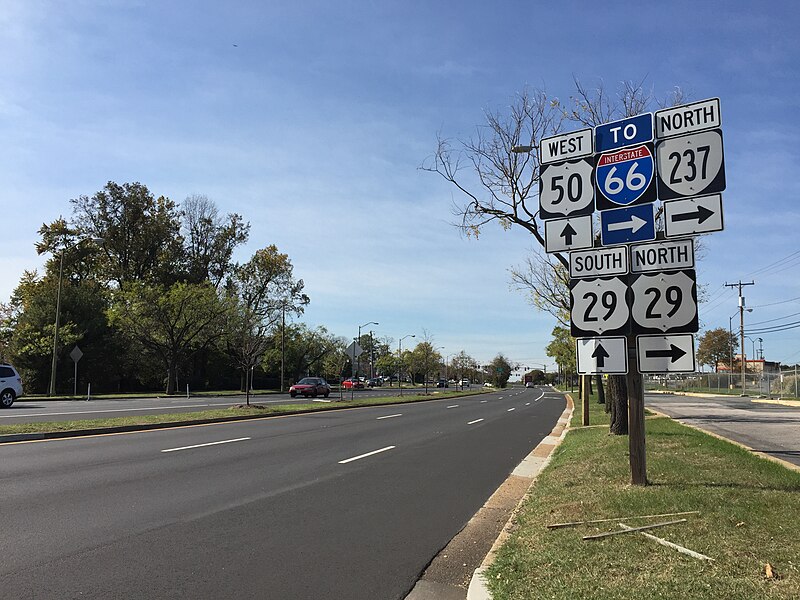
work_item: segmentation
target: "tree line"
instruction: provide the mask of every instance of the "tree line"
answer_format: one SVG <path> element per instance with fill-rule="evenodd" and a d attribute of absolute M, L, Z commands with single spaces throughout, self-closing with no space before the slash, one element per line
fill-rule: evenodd
<path fill-rule="evenodd" d="M 194 390 L 281 386 L 281 373 L 288 384 L 309 373 L 330 378 L 355 374 L 345 352 L 349 339 L 297 321 L 310 301 L 289 257 L 272 244 L 257 249 L 245 263 L 233 261 L 234 251 L 249 240 L 250 226 L 238 213 L 223 214 L 212 200 L 202 195 L 189 196 L 180 204 L 153 194 L 143 183 L 109 183 L 95 194 L 70 200 L 71 216 L 41 225 L 35 251 L 48 257 L 42 272 L 25 271 L 7 303 L 0 304 L 0 359 L 12 362 L 22 374 L 27 393 L 47 393 L 53 372 L 51 361 L 55 353 L 55 393 L 83 390 L 91 383 L 93 392 L 126 392 L 163 389 L 171 395 L 187 384 Z M 367 363 L 381 373 L 399 373 L 422 382 L 447 368 L 429 337 L 399 356 L 391 350 L 392 338 L 375 339 L 370 333 L 359 340 L 366 352 L 357 363 L 359 375 Z M 463 352 L 452 360 L 452 372 L 475 374 L 476 362 Z M 76 383 L 70 352 L 77 346 L 82 351 Z"/>

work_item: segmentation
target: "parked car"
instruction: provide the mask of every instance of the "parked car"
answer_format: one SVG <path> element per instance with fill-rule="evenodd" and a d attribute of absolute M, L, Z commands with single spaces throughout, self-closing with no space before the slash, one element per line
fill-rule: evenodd
<path fill-rule="evenodd" d="M 23 395 L 22 381 L 20 376 L 14 367 L 9 364 L 4 363 L 0 365 L 0 408 L 7 408 L 13 405 L 14 401 Z"/>
<path fill-rule="evenodd" d="M 449 387 L 449 385 L 446 379 L 439 379 L 435 386 L 438 388 L 445 388 Z"/>
<path fill-rule="evenodd" d="M 289 388 L 290 396 L 293 398 L 299 395 L 302 395 L 307 398 L 321 395 L 327 398 L 330 395 L 331 389 L 328 383 L 323 378 L 315 377 L 305 377 Z"/>
<path fill-rule="evenodd" d="M 342 389 L 364 389 L 364 383 L 357 378 L 350 378 L 342 381 Z"/>

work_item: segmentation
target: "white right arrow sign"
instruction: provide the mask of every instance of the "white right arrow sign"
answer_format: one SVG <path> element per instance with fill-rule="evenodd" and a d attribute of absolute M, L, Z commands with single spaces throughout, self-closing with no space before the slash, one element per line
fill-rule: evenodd
<path fill-rule="evenodd" d="M 637 336 L 636 340 L 637 346 L 637 357 L 638 369 L 640 373 L 693 372 L 696 370 L 694 347 L 694 336 L 689 334 L 681 335 L 667 335 Z"/>

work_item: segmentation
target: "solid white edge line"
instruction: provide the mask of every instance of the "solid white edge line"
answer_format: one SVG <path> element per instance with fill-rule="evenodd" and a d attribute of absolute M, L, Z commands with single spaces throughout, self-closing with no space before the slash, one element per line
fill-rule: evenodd
<path fill-rule="evenodd" d="M 483 418 L 468 422 L 467 425 L 471 425 L 482 421 L 484 420 Z"/>
<path fill-rule="evenodd" d="M 396 446 L 387 446 L 387 447 L 370 452 L 357 456 L 340 461 L 338 464 L 344 464 L 367 457 L 383 452 L 396 448 Z"/>
<path fill-rule="evenodd" d="M 391 418 L 402 416 L 402 413 L 398 413 L 400 414 L 395 414 L 378 417 L 376 420 L 379 420 Z"/>
<path fill-rule="evenodd" d="M 216 445 L 248 440 L 252 439 L 249 437 L 240 438 L 207 443 L 188 446 L 168 449 L 161 450 L 162 453 L 165 453 L 177 451 L 197 448 Z"/>

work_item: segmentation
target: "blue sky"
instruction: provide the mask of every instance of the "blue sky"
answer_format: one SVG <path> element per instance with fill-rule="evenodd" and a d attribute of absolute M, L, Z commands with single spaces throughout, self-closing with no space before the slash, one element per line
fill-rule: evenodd
<path fill-rule="evenodd" d="M 726 158 L 725 231 L 707 237 L 697 280 L 707 287 L 709 301 L 699 312 L 704 327 L 725 327 L 737 308 L 736 294 L 723 283 L 756 280 L 747 289 L 748 321 L 766 326 L 800 320 L 789 315 L 800 312 L 800 254 L 797 167 L 800 8 L 793 2 L 584 3 L 494 2 L 186 2 L 5 0 L 0 11 L 0 136 L 0 200 L 5 218 L 0 244 L 0 300 L 7 300 L 24 270 L 42 267 L 33 247 L 39 225 L 70 213 L 69 199 L 100 190 L 107 181 L 138 181 L 178 202 L 192 194 L 207 194 L 225 212 L 237 212 L 252 223 L 250 242 L 237 257 L 244 261 L 258 248 L 273 243 L 289 255 L 312 300 L 304 320 L 351 338 L 360 324 L 378 320 L 375 335 L 397 337 L 428 332 L 445 354 L 464 350 L 483 363 L 499 352 L 525 365 L 553 364 L 544 351 L 554 322 L 509 288 L 508 268 L 521 263 L 535 241 L 525 232 L 489 227 L 477 241 L 464 238 L 450 225 L 456 192 L 443 181 L 417 168 L 435 149 L 437 131 L 448 137 L 467 137 L 482 120 L 483 110 L 505 107 L 526 84 L 567 99 L 574 75 L 589 85 L 601 79 L 612 89 L 622 80 L 643 80 L 659 97 L 680 85 L 694 101 L 717 96 L 721 99 Z M 800 329 L 760 334 L 767 360 L 800 361 Z"/>

